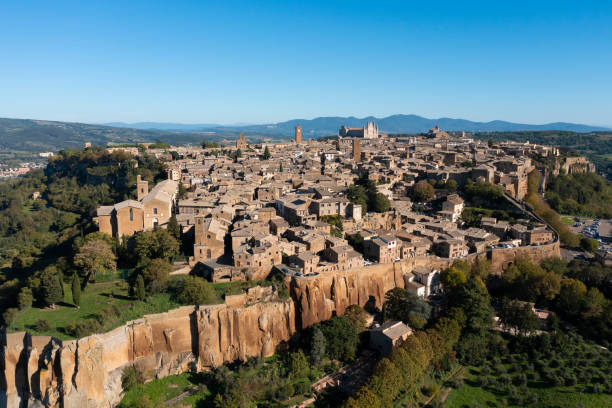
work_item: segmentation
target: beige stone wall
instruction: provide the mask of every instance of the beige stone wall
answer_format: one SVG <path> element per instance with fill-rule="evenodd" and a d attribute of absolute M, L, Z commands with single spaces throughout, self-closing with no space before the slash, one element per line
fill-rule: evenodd
<path fill-rule="evenodd" d="M 161 200 L 154 199 L 148 201 L 143 204 L 144 214 L 144 229 L 152 229 L 154 226 L 156 219 L 158 224 L 159 225 L 166 224 L 169 220 L 172 215 L 171 210 L 171 204 L 168 203 Z M 157 214 L 154 213 L 154 209 L 157 209 Z"/>
<path fill-rule="evenodd" d="M 117 211 L 116 210 L 117 233 L 117 237 L 131 236 L 135 233 L 143 230 L 143 216 L 144 218 L 143 210 L 139 208 L 129 207 L 124 207 Z M 132 220 L 130 220 L 130 208 L 133 215 Z"/>

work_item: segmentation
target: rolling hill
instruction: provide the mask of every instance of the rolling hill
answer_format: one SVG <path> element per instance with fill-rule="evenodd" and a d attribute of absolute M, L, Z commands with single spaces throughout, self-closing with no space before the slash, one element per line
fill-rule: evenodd
<path fill-rule="evenodd" d="M 296 124 L 302 126 L 304 137 L 317 137 L 335 135 L 342 124 L 352 127 L 362 126 L 366 121 L 375 121 L 382 132 L 393 133 L 417 133 L 424 132 L 437 124 L 444 130 L 463 130 L 471 132 L 507 132 L 553 130 L 559 131 L 586 132 L 604 131 L 608 129 L 585 125 L 559 122 L 542 125 L 520 124 L 502 121 L 480 122 L 449 118 L 429 119 L 414 115 L 395 115 L 384 118 L 368 117 L 363 118 L 349 117 L 321 117 L 309 120 L 297 119 L 272 124 L 233 126 L 226 126 L 211 124 L 186 124 L 145 122 L 133 124 L 116 123 L 101 125 L 40 120 L 0 118 L 0 151 L 14 151 L 31 152 L 54 151 L 67 148 L 81 148 L 86 141 L 98 145 L 162 141 L 173 144 L 199 143 L 203 140 L 216 141 L 236 138 L 241 131 L 252 141 L 260 140 L 265 137 L 279 140 L 292 138 Z"/>

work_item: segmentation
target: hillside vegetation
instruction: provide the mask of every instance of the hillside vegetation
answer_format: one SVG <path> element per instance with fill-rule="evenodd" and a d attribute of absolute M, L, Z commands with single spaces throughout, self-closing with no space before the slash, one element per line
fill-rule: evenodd
<path fill-rule="evenodd" d="M 152 142 L 159 140 L 175 144 L 182 143 L 200 143 L 204 136 L 200 134 L 124 128 L 78 123 L 47 121 L 37 120 L 0 118 L 0 153 L 13 151 L 32 152 L 55 151 L 62 149 L 82 148 L 85 142 L 90 142 L 95 145 L 106 145 L 110 143 L 122 144 L 127 143 Z M 223 138 L 221 135 L 207 134 L 206 138 L 212 140 L 219 140 Z"/>
<path fill-rule="evenodd" d="M 137 158 L 122 152 L 109 153 L 100 149 L 89 149 L 82 151 L 64 151 L 53 158 L 44 172 L 40 170 L 32 171 L 22 178 L 0 184 L 0 305 L 0 310 L 4 311 L 16 305 L 17 296 L 24 287 L 37 287 L 39 276 L 46 270 L 52 275 L 61 277 L 68 284 L 76 268 L 72 266 L 75 242 L 96 229 L 91 220 L 97 206 L 106 204 L 132 197 L 137 174 L 151 182 L 165 177 L 165 166 L 152 156 L 142 155 Z M 36 293 L 24 293 L 24 297 L 36 297 Z M 40 193 L 40 198 L 32 199 L 35 192 Z"/>
<path fill-rule="evenodd" d="M 604 218 L 612 218 L 612 184 L 602 177 L 593 173 L 586 173 L 584 174 L 576 174 L 570 175 L 562 174 L 549 180 L 546 187 L 546 199 L 553 209 L 560 213 L 580 216 Z"/>
<path fill-rule="evenodd" d="M 539 171 L 535 170 L 528 175 L 528 192 L 525 201 L 533 207 L 534 211 L 554 228 L 559 235 L 562 244 L 573 247 L 578 247 L 580 243 L 580 235 L 574 234 L 562 220 L 558 213 L 554 211 L 538 193 L 538 188 L 541 175 Z"/>

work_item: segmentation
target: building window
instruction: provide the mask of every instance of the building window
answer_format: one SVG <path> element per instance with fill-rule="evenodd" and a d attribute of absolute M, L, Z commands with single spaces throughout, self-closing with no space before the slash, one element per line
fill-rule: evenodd
<path fill-rule="evenodd" d="M 129 211 L 129 215 L 130 221 L 133 221 L 133 209 L 130 208 Z"/>
<path fill-rule="evenodd" d="M 153 214 L 157 214 L 158 213 L 157 208 L 153 208 Z"/>

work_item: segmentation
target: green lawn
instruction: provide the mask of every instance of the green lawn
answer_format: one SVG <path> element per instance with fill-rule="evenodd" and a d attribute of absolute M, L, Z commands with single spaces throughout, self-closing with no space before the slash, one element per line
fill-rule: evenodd
<path fill-rule="evenodd" d="M 71 285 L 64 284 L 64 301 L 59 304 L 55 310 L 49 310 L 32 307 L 19 313 L 9 328 L 10 332 L 27 330 L 34 335 L 49 335 L 61 339 L 69 339 L 74 337 L 64 331 L 69 322 L 78 322 L 92 317 L 103 309 L 116 308 L 111 315 L 105 319 L 100 331 L 107 331 L 119 326 L 127 321 L 135 319 L 145 314 L 165 312 L 180 305 L 171 299 L 169 294 L 156 294 L 145 302 L 140 302 L 129 297 L 128 292 L 128 283 L 122 279 L 111 282 L 104 282 L 89 284 L 81 296 L 81 306 L 78 310 L 72 303 Z M 35 322 L 40 319 L 44 319 L 48 321 L 51 330 L 37 331 L 34 326 Z"/>
<path fill-rule="evenodd" d="M 103 317 L 99 319 L 102 323 L 93 330 L 100 333 L 108 331 L 121 325 L 128 321 L 139 318 L 146 314 L 161 313 L 182 306 L 168 293 L 161 293 L 150 296 L 144 303 L 130 297 L 128 282 L 117 278 L 129 276 L 129 270 L 118 270 L 104 274 L 99 274 L 97 283 L 89 284 L 81 295 L 81 306 L 78 310 L 73 304 L 70 284 L 64 284 L 64 300 L 53 310 L 32 307 L 20 312 L 8 329 L 10 332 L 21 331 L 27 331 L 34 335 L 47 335 L 55 337 L 61 340 L 76 338 L 71 334 L 66 332 L 66 327 L 72 322 L 82 322 L 88 319 L 95 319 L 97 314 L 103 313 Z M 225 295 L 240 293 L 251 287 L 261 284 L 266 286 L 270 282 L 246 281 L 234 281 L 236 282 L 219 283 L 211 284 L 218 295 L 218 302 L 222 302 Z M 50 330 L 36 330 L 35 323 L 41 319 L 46 320 L 50 325 Z"/>
<path fill-rule="evenodd" d="M 572 226 L 575 224 L 574 217 L 572 216 L 562 215 L 561 218 L 561 220 L 565 225 Z"/>
<path fill-rule="evenodd" d="M 453 389 L 449 394 L 445 404 L 446 408 L 481 407 L 554 407 L 612 407 L 612 394 L 595 394 L 588 392 L 582 392 L 574 386 L 562 386 L 552 387 L 541 381 L 529 381 L 527 388 L 528 392 L 536 395 L 535 402 L 529 403 L 525 402 L 515 405 L 506 391 L 500 388 L 494 390 L 489 387 L 484 388 L 478 385 L 478 377 L 479 369 L 475 367 L 467 367 L 464 384 L 457 389 Z"/>

